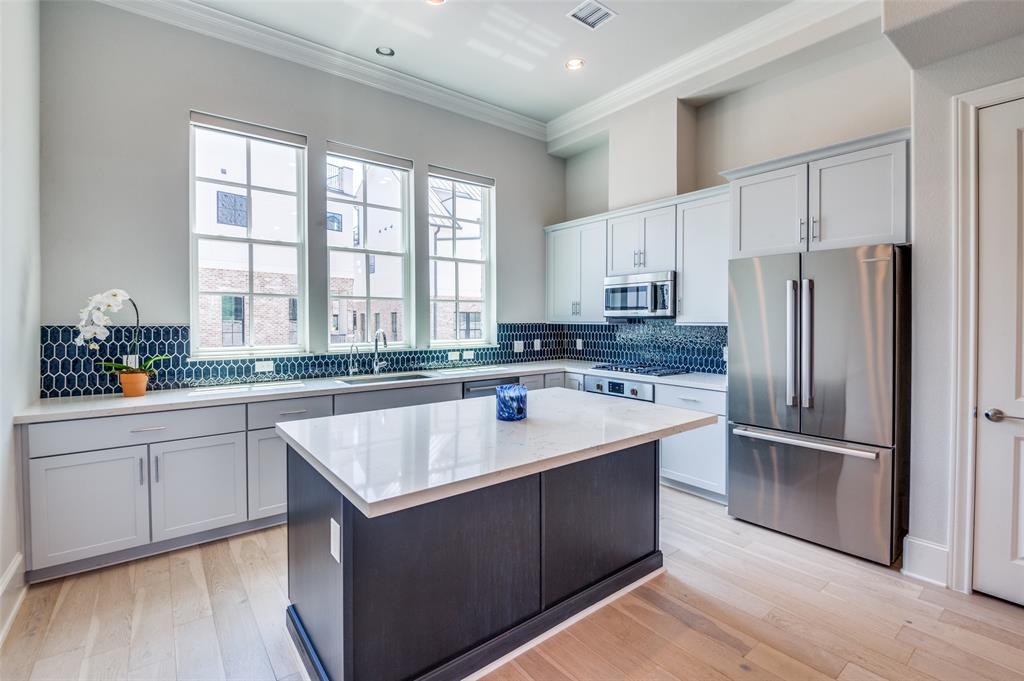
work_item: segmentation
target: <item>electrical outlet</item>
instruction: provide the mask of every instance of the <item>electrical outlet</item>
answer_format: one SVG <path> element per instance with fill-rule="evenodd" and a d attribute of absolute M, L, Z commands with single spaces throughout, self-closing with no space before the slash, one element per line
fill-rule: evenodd
<path fill-rule="evenodd" d="M 448 361 L 459 361 L 461 358 L 460 352 L 456 351 L 451 351 L 447 353 Z"/>
<path fill-rule="evenodd" d="M 463 358 L 463 359 L 467 360 L 471 360 L 475 358 L 475 351 L 469 350 L 465 350 L 462 352 Z"/>
<path fill-rule="evenodd" d="M 524 352 L 524 341 L 513 341 L 513 353 L 520 353 Z"/>
<path fill-rule="evenodd" d="M 723 361 L 728 362 L 728 346 L 724 346 L 722 347 L 723 357 Z"/>
<path fill-rule="evenodd" d="M 275 370 L 275 364 L 273 360 L 258 360 L 255 362 L 254 373 L 273 373 Z"/>
<path fill-rule="evenodd" d="M 336 562 L 341 563 L 340 553 L 341 529 L 339 524 L 334 518 L 330 518 L 330 553 Z"/>
<path fill-rule="evenodd" d="M 533 342 L 533 348 L 536 352 L 541 350 L 541 340 L 536 338 Z"/>
<path fill-rule="evenodd" d="M 128 366 L 138 368 L 139 364 L 139 355 L 123 355 L 122 358 L 122 363 Z"/>
<path fill-rule="evenodd" d="M 575 343 L 575 347 L 578 351 L 583 349 L 583 340 L 581 339 L 576 339 Z"/>

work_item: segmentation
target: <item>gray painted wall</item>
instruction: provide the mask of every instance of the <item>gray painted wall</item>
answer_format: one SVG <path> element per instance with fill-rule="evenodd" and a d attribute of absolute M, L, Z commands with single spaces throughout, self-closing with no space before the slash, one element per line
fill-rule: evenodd
<path fill-rule="evenodd" d="M 42 10 L 42 261 L 48 275 L 41 291 L 43 323 L 72 323 L 87 294 L 114 286 L 126 289 L 141 303 L 145 323 L 188 323 L 188 116 L 191 108 L 307 135 L 310 159 L 323 158 L 328 139 L 411 158 L 416 163 L 415 200 L 418 252 L 426 253 L 426 166 L 430 163 L 496 178 L 497 190 L 497 304 L 499 322 L 539 321 L 544 313 L 543 226 L 563 220 L 565 204 L 564 161 L 547 155 L 545 143 L 316 70 L 95 3 L 46 1 Z M 313 162 L 309 174 L 310 253 L 323 251 L 324 169 Z M 327 258 L 310 259 L 310 310 L 326 310 L 326 293 L 311 283 L 326 280 Z M 326 344 L 326 315 L 311 314 L 310 339 Z M 417 290 L 427 292 L 427 268 L 417 268 Z M 426 322 L 426 305 L 421 305 L 421 323 Z"/>
<path fill-rule="evenodd" d="M 20 469 L 11 421 L 12 415 L 34 400 L 38 392 L 40 262 L 39 257 L 39 4 L 37 0 L 0 1 L 0 302 L 8 318 L 0 344 L 0 457 L 0 632 L 4 632 L 23 588 Z M 11 575 L 10 581 L 4 583 L 3 575 Z"/>
<path fill-rule="evenodd" d="M 578 154 L 566 160 L 566 220 L 605 212 L 609 209 L 608 200 L 609 166 L 609 150 L 607 141 Z"/>

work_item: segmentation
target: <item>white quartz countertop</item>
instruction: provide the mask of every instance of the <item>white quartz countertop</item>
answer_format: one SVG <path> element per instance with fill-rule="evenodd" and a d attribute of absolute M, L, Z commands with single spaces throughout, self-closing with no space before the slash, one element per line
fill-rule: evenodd
<path fill-rule="evenodd" d="M 469 367 L 407 372 L 427 377 L 410 380 L 375 383 L 346 384 L 344 376 L 274 382 L 199 387 L 182 389 L 149 391 L 144 397 L 128 398 L 116 394 L 40 399 L 14 416 L 14 424 L 23 424 L 144 413 L 213 406 L 240 404 L 278 399 L 329 395 L 470 381 L 513 376 L 524 376 L 556 372 L 572 372 L 660 384 L 720 391 L 726 391 L 726 376 L 718 374 L 690 373 L 663 377 L 653 377 L 594 370 L 593 366 L 600 362 L 573 360 L 552 360 L 506 364 L 484 367 Z"/>
<path fill-rule="evenodd" d="M 367 517 L 375 517 L 584 460 L 715 423 L 716 415 L 560 388 L 529 391 L 527 420 L 506 422 L 495 419 L 495 397 L 453 401 L 282 423 L 276 426 L 277 433 Z"/>

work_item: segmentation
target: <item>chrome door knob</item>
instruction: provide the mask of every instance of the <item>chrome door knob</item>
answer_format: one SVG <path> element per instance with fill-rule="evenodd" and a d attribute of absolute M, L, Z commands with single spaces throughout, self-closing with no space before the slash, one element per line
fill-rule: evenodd
<path fill-rule="evenodd" d="M 984 416 L 991 422 L 1000 422 L 1007 419 L 1013 420 L 1024 421 L 1024 417 L 1019 417 L 1006 415 L 1001 409 L 995 408 L 991 408 L 984 412 Z"/>

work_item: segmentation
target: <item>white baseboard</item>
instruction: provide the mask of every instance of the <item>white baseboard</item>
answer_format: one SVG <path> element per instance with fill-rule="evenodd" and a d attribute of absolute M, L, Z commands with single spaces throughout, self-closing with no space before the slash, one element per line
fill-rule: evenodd
<path fill-rule="evenodd" d="M 19 552 L 13 558 L 11 562 L 0 576 L 0 645 L 1 647 L 14 621 L 15 617 L 28 589 L 24 579 L 25 571 L 25 563 L 23 554 Z"/>
<path fill-rule="evenodd" d="M 901 573 L 909 577 L 924 581 L 944 588 L 948 587 L 948 562 L 949 550 L 946 546 L 907 535 L 904 540 L 903 563 Z"/>
<path fill-rule="evenodd" d="M 622 596 L 652 579 L 666 572 L 665 568 L 661 567 L 583 610 L 498 659 L 468 676 L 462 681 L 477 681 L 522 653 L 536 646 Z"/>

